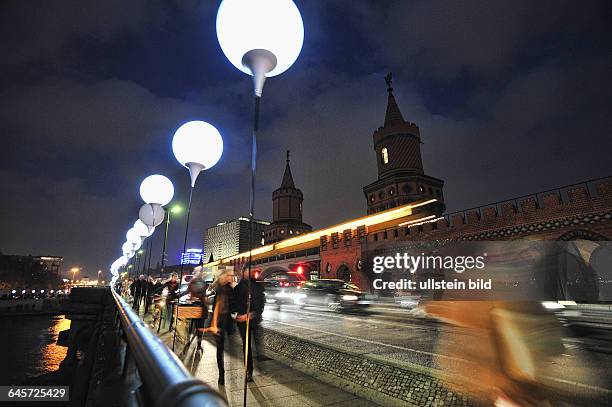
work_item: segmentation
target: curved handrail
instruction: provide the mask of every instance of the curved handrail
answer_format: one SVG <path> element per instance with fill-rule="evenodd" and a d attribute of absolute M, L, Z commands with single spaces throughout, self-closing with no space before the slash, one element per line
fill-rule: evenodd
<path fill-rule="evenodd" d="M 115 291 L 111 290 L 119 315 L 129 349 L 138 369 L 143 384 L 146 397 L 156 406 L 173 407 L 227 407 L 228 405 L 224 398 L 209 386 L 200 380 L 193 378 L 175 354 L 170 351 L 157 335 L 151 331 L 125 301 Z"/>

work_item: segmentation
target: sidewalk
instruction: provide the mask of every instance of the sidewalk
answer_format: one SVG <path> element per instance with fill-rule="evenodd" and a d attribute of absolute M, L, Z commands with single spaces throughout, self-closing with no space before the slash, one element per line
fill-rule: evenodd
<path fill-rule="evenodd" d="M 335 387 L 331 386 L 272 359 L 262 361 L 255 360 L 254 382 L 248 384 L 247 397 L 247 407 L 316 407 L 323 406 L 346 407 L 358 407 L 375 406 L 376 404 Z M 184 348 L 182 344 L 176 343 L 175 352 L 192 374 L 205 382 L 225 396 L 230 406 L 234 407 L 243 406 L 243 362 L 240 338 L 237 332 L 226 339 L 225 352 L 225 386 L 217 385 L 218 375 L 216 360 L 216 348 L 211 338 L 206 336 L 202 343 L 203 351 L 196 351 L 196 340 Z M 161 328 L 160 337 L 171 349 L 173 336 L 173 332 L 168 332 L 166 327 Z M 145 320 L 150 324 L 150 317 Z"/>

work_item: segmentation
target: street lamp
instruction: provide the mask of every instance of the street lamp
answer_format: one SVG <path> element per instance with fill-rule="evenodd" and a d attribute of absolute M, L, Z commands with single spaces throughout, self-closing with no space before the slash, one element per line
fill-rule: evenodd
<path fill-rule="evenodd" d="M 76 273 L 80 271 L 80 268 L 76 267 L 73 267 L 71 270 L 71 271 L 73 274 L 73 279 L 72 279 L 74 282 L 75 278 Z"/>
<path fill-rule="evenodd" d="M 222 50 L 230 62 L 239 70 L 253 77 L 254 95 L 254 120 L 252 136 L 251 168 L 250 219 L 249 259 L 248 266 L 249 274 L 245 350 L 245 357 L 249 351 L 249 317 L 251 297 L 251 261 L 255 192 L 255 182 L 257 155 L 257 135 L 259 124 L 260 101 L 266 77 L 271 77 L 281 74 L 293 65 L 300 53 L 304 38 L 304 25 L 299 11 L 293 0 L 223 0 L 218 9 L 216 24 L 217 37 Z M 245 358 L 245 377 L 243 403 L 246 407 L 246 395 L 247 367 Z"/>
<path fill-rule="evenodd" d="M 212 125 L 203 121 L 190 121 L 179 127 L 173 136 L 172 145 L 173 152 L 178 162 L 189 170 L 191 180 L 184 240 L 183 253 L 186 251 L 187 240 L 193 192 L 197 178 L 201 171 L 211 169 L 219 160 L 223 151 L 223 140 L 218 130 Z M 181 262 L 179 289 L 182 281 L 183 271 L 183 263 Z M 173 351 L 176 338 L 176 328 L 173 340 Z M 178 303 L 175 311 L 178 313 Z"/>

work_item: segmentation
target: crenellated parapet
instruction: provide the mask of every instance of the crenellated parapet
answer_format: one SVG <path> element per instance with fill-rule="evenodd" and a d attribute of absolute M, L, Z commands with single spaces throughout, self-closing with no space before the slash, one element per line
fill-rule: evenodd
<path fill-rule="evenodd" d="M 563 234 L 571 230 L 581 229 L 585 233 L 601 239 L 612 239 L 612 178 L 605 178 L 565 187 L 532 195 L 495 203 L 463 211 L 448 214 L 434 222 L 394 229 L 386 232 L 388 238 L 391 233 L 401 240 L 436 240 L 440 239 L 457 240 L 498 240 L 513 239 L 534 236 L 545 239 L 555 239 L 562 238 Z M 379 232 L 376 237 L 371 235 L 370 240 L 384 239 L 384 232 Z"/>

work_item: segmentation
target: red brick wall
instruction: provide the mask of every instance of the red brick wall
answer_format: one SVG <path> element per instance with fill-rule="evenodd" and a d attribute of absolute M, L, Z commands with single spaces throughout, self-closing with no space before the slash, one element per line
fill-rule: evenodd
<path fill-rule="evenodd" d="M 452 215 L 450 224 L 445 218 L 418 226 L 393 228 L 366 235 L 368 250 L 394 241 L 421 240 L 507 240 L 529 238 L 544 240 L 557 240 L 564 237 L 581 236 L 596 239 L 612 240 L 612 179 L 599 184 L 596 188 L 596 196 L 590 197 L 585 187 L 578 186 L 567 191 L 567 202 L 562 202 L 560 194 L 556 192 L 548 193 L 540 196 L 541 204 L 533 196 L 517 200 L 517 206 L 512 202 L 503 203 L 496 207 L 484 207 L 481 211 L 475 210 Z M 336 271 L 344 263 L 351 269 L 354 282 L 366 290 L 370 290 L 368 277 L 356 269 L 357 260 L 362 258 L 362 239 L 354 237 L 357 231 L 353 230 L 350 245 L 346 245 L 340 234 L 321 238 L 321 278 L 336 278 Z M 331 273 L 325 272 L 328 262 L 331 266 Z"/>

